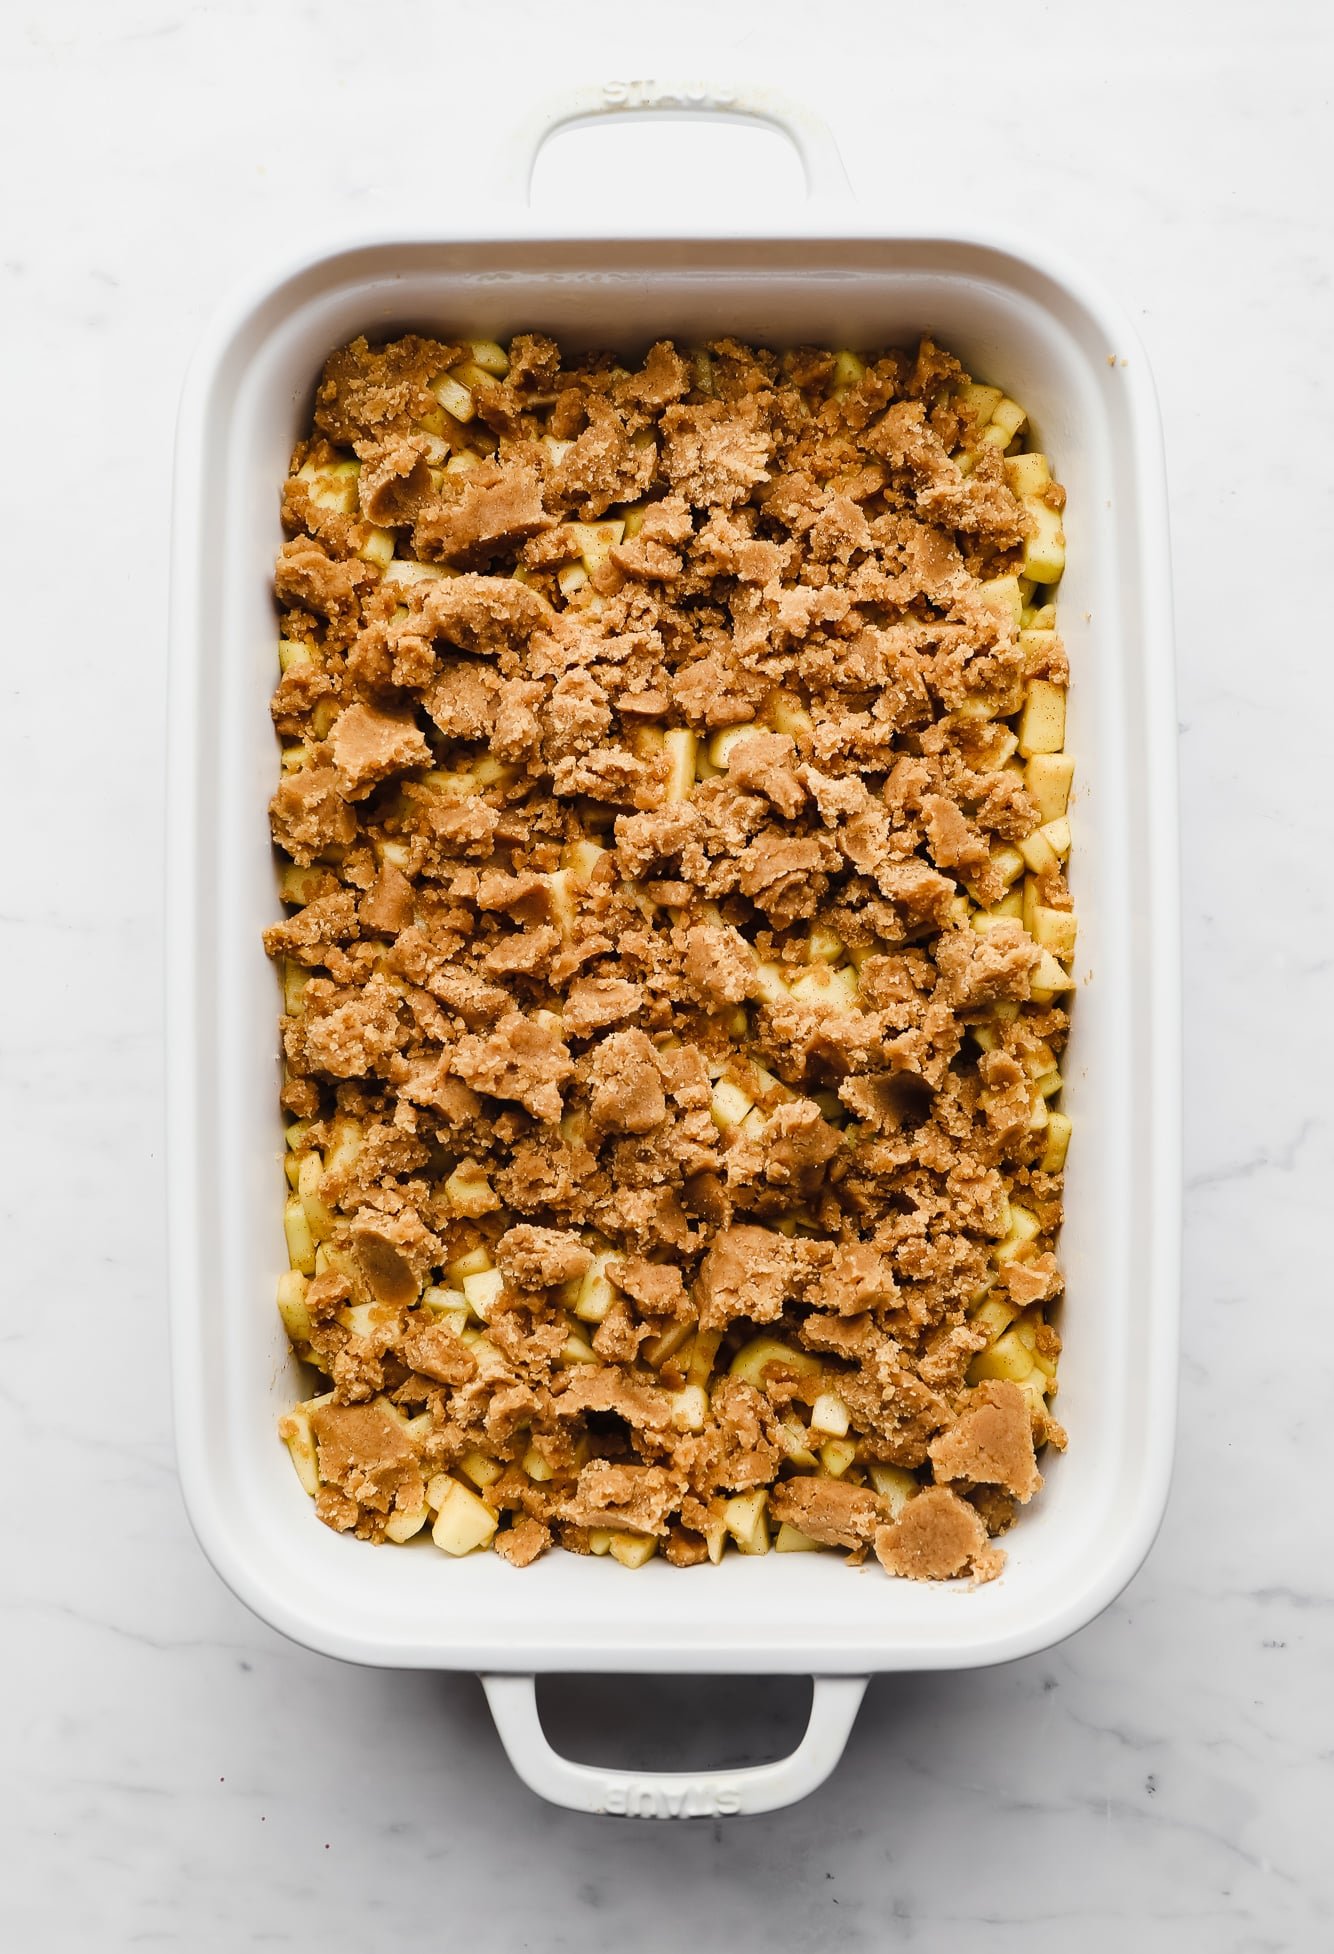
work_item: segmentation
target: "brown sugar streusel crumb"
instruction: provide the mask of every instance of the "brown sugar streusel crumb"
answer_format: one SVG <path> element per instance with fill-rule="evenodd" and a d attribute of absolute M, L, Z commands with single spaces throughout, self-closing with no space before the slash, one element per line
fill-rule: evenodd
<path fill-rule="evenodd" d="M 1064 563 L 1063 492 L 1025 441 L 1024 411 L 931 342 L 878 354 L 659 343 L 633 368 L 525 333 L 510 343 L 359 340 L 330 357 L 282 495 L 281 676 L 272 704 L 284 771 L 270 811 L 288 917 L 265 934 L 283 980 L 289 1258 L 278 1301 L 294 1348 L 325 1380 L 280 1426 L 321 1520 L 367 1539 L 493 1549 L 522 1567 L 551 1547 L 687 1566 L 738 1550 L 833 1548 L 911 1579 L 991 1578 L 1004 1558 L 993 1542 L 1041 1485 L 1035 1451 L 1066 1440 L 1054 1417 L 1062 1173 L 1070 1123 L 1057 1108 L 1076 926 L 1066 878 L 1065 658 L 1050 598 Z"/>

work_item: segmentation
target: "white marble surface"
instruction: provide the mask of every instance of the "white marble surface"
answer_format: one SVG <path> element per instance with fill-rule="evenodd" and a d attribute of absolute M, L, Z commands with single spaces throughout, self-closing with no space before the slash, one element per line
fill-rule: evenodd
<path fill-rule="evenodd" d="M 800 6 L 676 3 L 669 11 L 503 5 L 14 0 L 5 8 L 4 243 L 6 637 L 0 736 L 8 820 L 3 872 L 3 1415 L 10 1464 L 3 1582 L 0 1937 L 22 1950 L 242 1947 L 556 1949 L 943 1949 L 990 1954 L 1256 1954 L 1334 1944 L 1334 1744 L 1328 1518 L 1331 911 L 1326 780 L 1334 690 L 1328 622 L 1334 296 L 1328 206 L 1331 16 L 1317 1 L 1064 9 L 1030 0 L 916 11 L 846 5 L 803 28 Z M 183 360 L 225 282 L 291 235 L 293 205 L 358 223 L 411 203 L 448 218 L 511 112 L 555 79 L 674 73 L 766 76 L 799 88 L 835 118 L 856 185 L 909 214 L 1018 224 L 1077 248 L 1138 314 L 1162 393 L 1171 461 L 1180 642 L 1189 1064 L 1185 1359 L 1179 1468 L 1166 1529 L 1144 1572 L 1104 1618 L 1062 1649 L 990 1674 L 875 1683 L 841 1770 L 807 1805 L 772 1818 L 682 1829 L 585 1820 L 542 1807 L 511 1776 L 473 1679 L 358 1672 L 302 1653 L 258 1625 L 219 1583 L 193 1544 L 173 1478 L 165 1361 L 159 961 L 160 742 L 171 425 Z M 709 1738 L 724 1710 L 733 1750 L 789 1731 L 792 1706 L 675 1689 L 655 1720 L 587 1685 L 560 1705 L 560 1730 L 599 1720 L 606 1753 Z M 635 175 L 607 161 L 582 194 L 616 198 Z M 954 74 L 947 115 L 931 109 L 940 61 Z M 675 194 L 705 194 L 683 165 Z"/>

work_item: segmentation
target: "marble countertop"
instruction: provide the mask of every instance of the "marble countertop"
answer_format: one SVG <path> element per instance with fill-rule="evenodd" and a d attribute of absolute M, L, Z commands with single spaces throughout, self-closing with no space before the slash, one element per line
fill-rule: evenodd
<path fill-rule="evenodd" d="M 11 1469 L 0 1643 L 6 1691 L 0 1936 L 42 1954 L 128 1947 L 517 1950 L 922 1948 L 984 1954 L 1306 1954 L 1334 1943 L 1330 1553 L 1314 1544 L 1329 1488 L 1330 1316 L 1331 891 L 1324 851 L 1334 678 L 1318 564 L 1329 561 L 1334 285 L 1327 203 L 1331 16 L 1311 0 L 1219 0 L 1208 12 L 1129 0 L 1114 10 L 964 3 L 896 22 L 876 8 L 845 8 L 816 36 L 796 1 L 679 0 L 662 14 L 531 4 L 262 5 L 262 0 L 18 0 L 6 11 L 4 287 L 7 459 L 0 478 L 9 590 L 0 745 L 10 822 L 3 869 L 4 1339 L 0 1384 Z M 1162 394 L 1171 469 L 1181 685 L 1188 1081 L 1184 1366 L 1179 1464 L 1166 1527 L 1143 1572 L 1098 1622 L 1059 1649 L 989 1673 L 875 1681 L 840 1770 L 808 1803 L 770 1818 L 679 1828 L 592 1821 L 547 1808 L 519 1785 L 502 1756 L 475 1679 L 342 1668 L 281 1641 L 230 1596 L 193 1543 L 174 1478 L 165 1356 L 160 961 L 161 743 L 171 436 L 182 365 L 217 294 L 316 210 L 355 227 L 406 207 L 448 219 L 510 120 L 555 81 L 652 73 L 765 77 L 798 89 L 835 122 L 856 187 L 891 215 L 1001 224 L 1059 241 L 1097 268 L 1137 316 Z M 553 1728 L 576 1743 L 589 1724 L 626 1761 L 783 1747 L 801 1713 L 792 1685 L 668 1685 L 650 1695 L 585 1682 L 552 1691 Z M 691 136 L 666 175 L 607 133 L 542 173 L 549 197 L 709 196 L 710 138 Z M 749 184 L 755 198 L 787 193 L 782 173 Z"/>

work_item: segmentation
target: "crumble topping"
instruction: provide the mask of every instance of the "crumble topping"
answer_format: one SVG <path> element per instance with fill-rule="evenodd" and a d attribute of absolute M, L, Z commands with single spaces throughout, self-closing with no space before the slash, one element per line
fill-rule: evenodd
<path fill-rule="evenodd" d="M 1063 569 L 1062 490 L 1025 440 L 1023 411 L 931 342 L 876 354 L 658 342 L 635 367 L 523 333 L 510 342 L 359 339 L 330 357 L 282 497 L 281 677 L 272 702 L 284 770 L 269 811 L 287 917 L 265 934 L 283 982 L 289 1261 L 278 1300 L 293 1347 L 326 1382 L 280 1426 L 321 1520 L 366 1539 L 496 1551 L 520 1568 L 551 1548 L 687 1567 L 740 1551 L 835 1549 L 908 1579 L 993 1578 L 1004 1559 L 994 1542 L 1042 1485 L 1037 1450 L 1066 1441 L 1054 1414 L 1062 1177 L 1069 1123 L 1057 1105 L 1076 922 L 1066 877 L 1065 658 L 1050 597 Z"/>

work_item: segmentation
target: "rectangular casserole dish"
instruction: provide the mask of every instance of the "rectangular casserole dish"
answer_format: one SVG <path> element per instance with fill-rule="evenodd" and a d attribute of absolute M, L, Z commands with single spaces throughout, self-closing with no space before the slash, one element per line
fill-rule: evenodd
<path fill-rule="evenodd" d="M 1166 1499 L 1175 1412 L 1179 1209 L 1179 1011 L 1174 699 L 1165 496 L 1157 408 L 1144 358 L 1125 320 L 1068 267 L 990 239 L 884 229 L 817 198 L 770 235 L 538 236 L 526 211 L 450 235 L 383 236 L 308 256 L 232 298 L 213 322 L 188 378 L 179 431 L 173 560 L 167 914 L 171 1291 L 178 1456 L 186 1502 L 203 1547 L 224 1579 L 261 1617 L 308 1647 L 366 1664 L 482 1671 L 510 1755 L 533 1788 L 577 1808 L 668 1816 L 764 1809 L 803 1795 L 835 1764 L 870 1672 L 977 1667 L 1035 1652 L 1086 1624 L 1121 1591 L 1149 1549 Z M 281 539 L 277 494 L 327 352 L 360 332 L 383 338 L 407 327 L 505 339 L 515 330 L 544 329 L 573 344 L 638 349 L 660 335 L 874 346 L 930 332 L 1025 406 L 1067 492 L 1068 564 L 1058 614 L 1073 666 L 1068 743 L 1077 760 L 1072 879 L 1081 932 L 1066 1104 L 1076 1125 L 1068 1169 L 1060 1413 L 1072 1436 L 1067 1456 L 1045 1455 L 1046 1489 L 1009 1537 L 1004 1576 L 982 1589 L 893 1582 L 824 1554 L 736 1558 L 690 1572 L 551 1554 L 520 1576 L 493 1554 L 454 1561 L 425 1549 L 374 1550 L 317 1526 L 274 1428 L 299 1387 L 272 1296 L 283 1253 L 276 987 L 260 933 L 280 912 L 265 814 L 277 771 L 267 703 L 276 674 L 271 572 Z M 633 1782 L 561 1760 L 545 1745 L 532 1698 L 535 1671 L 808 1673 L 818 1678 L 810 1731 L 794 1757 L 750 1772 Z M 789 129 L 820 188 L 821 143 L 770 99 L 722 103 Z M 605 108 L 682 107 L 620 88 L 565 107 L 536 132 Z"/>

